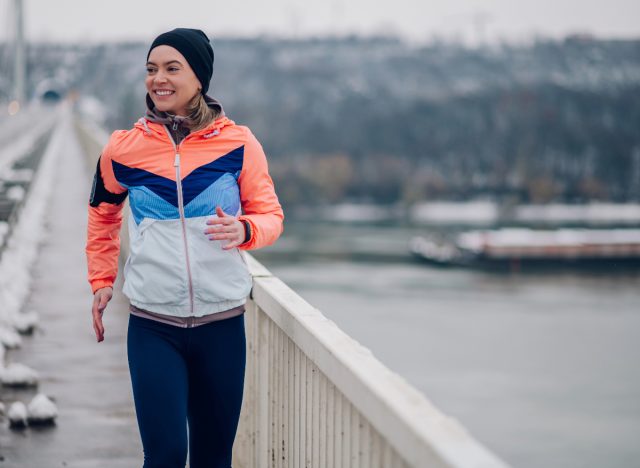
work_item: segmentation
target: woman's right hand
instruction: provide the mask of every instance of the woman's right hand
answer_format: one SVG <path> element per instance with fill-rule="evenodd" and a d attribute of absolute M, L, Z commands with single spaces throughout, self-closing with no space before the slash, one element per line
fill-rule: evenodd
<path fill-rule="evenodd" d="M 110 287 L 105 287 L 97 290 L 94 294 L 94 299 L 92 308 L 93 326 L 98 343 L 104 340 L 104 327 L 102 321 L 102 315 L 108 303 L 111 299 L 113 294 L 113 289 Z"/>

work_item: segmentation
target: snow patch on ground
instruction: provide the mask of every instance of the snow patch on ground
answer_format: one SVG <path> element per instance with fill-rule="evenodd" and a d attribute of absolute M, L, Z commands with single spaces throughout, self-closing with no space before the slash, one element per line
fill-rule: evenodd
<path fill-rule="evenodd" d="M 19 335 L 14 329 L 4 325 L 0 327 L 0 345 L 7 349 L 14 349 L 20 347 L 22 343 L 21 337 Z"/>
<path fill-rule="evenodd" d="M 28 415 L 28 422 L 31 424 L 41 424 L 52 423 L 59 413 L 54 402 L 44 394 L 40 393 L 34 397 L 27 407 Z"/>
<path fill-rule="evenodd" d="M 0 379 L 3 385 L 26 387 L 37 386 L 39 378 L 38 372 L 23 364 L 19 363 L 12 363 L 4 368 L 0 368 Z"/>
<path fill-rule="evenodd" d="M 11 428 L 23 428 L 27 426 L 27 421 L 28 413 L 26 405 L 20 401 L 16 401 L 10 405 L 8 412 L 9 419 Z"/>

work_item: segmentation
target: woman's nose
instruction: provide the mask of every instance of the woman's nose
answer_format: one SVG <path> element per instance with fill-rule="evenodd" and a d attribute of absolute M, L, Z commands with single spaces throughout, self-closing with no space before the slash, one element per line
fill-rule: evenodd
<path fill-rule="evenodd" d="M 154 82 L 158 83 L 162 83 L 166 82 L 166 77 L 162 72 L 158 71 L 155 76 L 154 78 Z"/>

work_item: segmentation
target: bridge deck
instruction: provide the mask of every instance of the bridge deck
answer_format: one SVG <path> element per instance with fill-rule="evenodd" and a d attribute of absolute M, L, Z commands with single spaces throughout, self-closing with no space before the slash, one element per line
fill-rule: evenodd
<path fill-rule="evenodd" d="M 49 222 L 41 227 L 48 231 L 34 270 L 33 291 L 25 307 L 40 313 L 40 329 L 31 337 L 26 337 L 21 348 L 8 353 L 9 360 L 26 364 L 41 373 L 40 390 L 55 398 L 60 410 L 57 424 L 54 428 L 27 429 L 22 432 L 10 431 L 6 424 L 0 425 L 0 454 L 4 459 L 0 464 L 6 468 L 28 467 L 35 468 L 68 467 L 89 468 L 93 467 L 128 468 L 142 465 L 142 455 L 130 390 L 125 347 L 127 312 L 126 303 L 122 296 L 116 295 L 107 309 L 105 320 L 106 336 L 104 342 L 97 344 L 93 332 L 90 312 L 91 296 L 86 279 L 84 252 L 86 221 L 86 205 L 90 188 L 84 157 L 71 126 L 67 124 L 63 130 L 66 143 L 58 161 L 56 179 L 49 205 Z M 15 390 L 4 387 L 0 389 L 1 398 L 6 404 L 19 399 L 27 404 L 36 392 L 29 390 Z"/>

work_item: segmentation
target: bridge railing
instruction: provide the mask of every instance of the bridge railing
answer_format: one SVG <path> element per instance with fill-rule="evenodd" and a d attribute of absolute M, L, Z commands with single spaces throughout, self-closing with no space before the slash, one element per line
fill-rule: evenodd
<path fill-rule="evenodd" d="M 247 335 L 247 367 L 242 414 L 234 449 L 235 465 L 241 468 L 287 467 L 385 468 L 400 467 L 506 467 L 504 463 L 478 442 L 456 421 L 440 412 L 418 391 L 376 359 L 369 350 L 344 333 L 332 322 L 251 257 L 247 256 L 254 279 L 254 285 L 245 316 Z"/>
<path fill-rule="evenodd" d="M 51 142 L 53 129 L 60 113 L 50 109 L 44 109 L 33 107 L 24 110 L 16 116 L 5 117 L 0 128 L 0 259 L 32 189 L 33 182 L 37 179 L 42 157 Z M 17 197 L 11 194 L 11 190 L 16 188 L 20 191 Z M 37 116 L 38 120 L 33 123 L 32 119 Z"/>
<path fill-rule="evenodd" d="M 506 464 L 479 443 L 455 420 L 443 414 L 418 391 L 374 357 L 371 351 L 358 343 L 248 254 L 243 252 L 255 282 L 246 306 L 247 364 L 242 411 L 234 449 L 234 468 L 290 467 L 337 468 L 400 468 L 411 467 L 464 468 L 506 468 Z M 106 134 L 79 122 L 78 129 L 85 148 L 96 158 L 106 140 Z M 127 245 L 125 236 L 122 245 L 125 255 Z"/>

